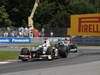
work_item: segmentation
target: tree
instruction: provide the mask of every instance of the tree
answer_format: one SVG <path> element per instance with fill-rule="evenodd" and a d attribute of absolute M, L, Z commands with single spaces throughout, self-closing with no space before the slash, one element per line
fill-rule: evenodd
<path fill-rule="evenodd" d="M 90 3 L 82 2 L 77 2 L 79 3 L 70 4 L 68 7 L 68 9 L 69 13 L 74 14 L 83 14 L 92 13 L 96 13 L 96 8 L 89 4 Z"/>
<path fill-rule="evenodd" d="M 7 12 L 6 11 L 5 6 L 1 6 L 0 9 L 0 27 L 4 27 L 11 26 L 12 23 L 10 19 L 9 20 L 9 16 Z"/>
<path fill-rule="evenodd" d="M 36 11 L 35 15 L 33 21 L 34 19 L 35 27 L 36 27 L 40 29 L 42 29 L 42 27 L 44 27 L 49 31 L 51 30 L 48 30 L 56 27 L 57 30 L 55 31 L 59 31 L 61 29 L 65 31 L 67 31 L 62 28 L 66 28 L 70 26 L 70 15 L 75 14 L 80 14 L 95 13 L 100 12 L 99 10 L 100 4 L 100 0 L 96 0 L 97 2 L 96 1 L 95 5 L 90 2 L 87 1 L 91 1 L 89 0 L 79 0 L 76 2 L 72 3 L 70 2 L 71 0 L 41 0 L 38 8 Z M 34 3 L 35 0 L 1 0 L 0 3 L 0 8 L 2 4 L 4 6 L 6 7 L 1 7 L 4 9 L 0 9 L 0 10 L 7 9 L 4 12 L 7 13 L 6 17 L 7 17 L 5 21 L 1 18 L 0 19 L 1 21 L 0 22 L 2 25 L 6 25 L 5 23 L 9 24 L 10 25 L 11 20 L 12 22 L 12 26 L 18 27 L 23 26 L 27 26 L 28 17 L 30 14 L 32 10 Z M 75 1 L 77 0 L 72 0 L 74 1 Z M 3 14 L 5 13 L 1 13 Z M 92 1 L 94 0 L 91 0 Z"/>

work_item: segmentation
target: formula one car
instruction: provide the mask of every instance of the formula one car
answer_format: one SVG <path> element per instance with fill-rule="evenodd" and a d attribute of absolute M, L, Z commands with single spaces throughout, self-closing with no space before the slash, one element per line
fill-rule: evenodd
<path fill-rule="evenodd" d="M 33 50 L 29 50 L 28 48 L 22 48 L 19 56 L 19 59 L 23 61 L 28 61 L 36 59 L 45 59 L 52 60 L 57 57 L 58 57 L 58 53 L 57 49 L 56 49 L 53 47 L 49 47 L 46 52 L 42 50 L 44 49 L 41 47 L 37 50 L 36 51 L 33 47 Z"/>
<path fill-rule="evenodd" d="M 37 49 L 33 47 L 30 51 L 28 48 L 22 48 L 19 56 L 19 59 L 23 61 L 30 61 L 36 59 L 45 59 L 52 60 L 56 58 L 66 58 L 68 55 L 68 50 L 69 52 L 68 48 L 63 45 L 57 44 L 54 45 L 56 46 L 49 47 L 46 52 L 44 50 L 43 52 L 43 47 L 40 47 Z"/>
<path fill-rule="evenodd" d="M 69 37 L 64 39 L 58 39 L 57 43 L 65 47 L 66 47 L 67 54 L 68 53 L 76 53 L 78 51 L 77 44 Z M 64 44 L 65 39 L 66 39 L 67 43 L 67 46 L 65 45 Z"/>

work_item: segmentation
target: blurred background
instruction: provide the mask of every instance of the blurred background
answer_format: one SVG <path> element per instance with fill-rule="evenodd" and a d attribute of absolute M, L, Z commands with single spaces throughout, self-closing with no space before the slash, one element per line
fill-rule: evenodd
<path fill-rule="evenodd" d="M 100 0 L 39 0 L 38 8 L 36 10 L 34 14 L 34 19 L 32 16 L 32 18 L 34 22 L 34 26 L 38 31 L 39 38 L 40 37 L 63 37 L 70 36 L 67 33 L 67 29 L 70 28 L 70 16 L 76 14 L 85 14 L 96 13 L 100 13 Z M 7 37 L 5 38 L 12 37 L 31 37 L 35 38 L 35 34 L 33 34 L 28 25 L 28 17 L 31 13 L 35 2 L 35 0 L 1 0 L 0 3 L 0 38 Z M 100 37 L 86 36 L 85 37 L 81 36 L 76 36 L 73 38 L 78 44 L 83 45 L 81 44 L 90 45 L 100 45 Z"/>

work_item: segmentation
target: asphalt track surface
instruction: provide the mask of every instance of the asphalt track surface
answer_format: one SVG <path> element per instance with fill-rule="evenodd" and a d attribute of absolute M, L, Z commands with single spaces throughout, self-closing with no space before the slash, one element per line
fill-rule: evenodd
<path fill-rule="evenodd" d="M 79 48 L 79 52 L 77 53 L 70 53 L 68 57 L 69 58 L 64 58 L 56 59 L 52 61 L 40 60 L 28 62 L 21 62 L 19 61 L 12 63 L 0 65 L 0 74 L 10 73 L 14 72 L 18 72 L 32 70 L 43 69 L 55 67 L 60 66 L 65 66 L 69 65 L 67 66 L 72 65 L 79 64 L 92 62 L 96 61 L 100 61 L 100 48 L 98 48 L 94 47 L 90 48 L 86 47 L 88 48 L 82 47 L 84 48 Z"/>

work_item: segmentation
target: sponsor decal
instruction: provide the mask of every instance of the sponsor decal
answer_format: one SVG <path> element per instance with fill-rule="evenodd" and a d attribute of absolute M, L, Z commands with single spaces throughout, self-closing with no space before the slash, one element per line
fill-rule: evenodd
<path fill-rule="evenodd" d="M 0 41 L 0 43 L 9 43 L 11 41 L 9 39 L 5 38 L 1 38 Z"/>
<path fill-rule="evenodd" d="M 26 43 L 24 42 L 29 43 L 30 41 L 31 40 L 26 38 L 22 38 L 18 39 L 18 38 L 15 39 L 16 38 L 12 39 L 12 43 Z"/>
<path fill-rule="evenodd" d="M 25 43 L 31 43 L 32 42 L 32 38 L 0 38 L 0 44 L 15 44 L 20 43 L 18 44 Z"/>
<path fill-rule="evenodd" d="M 95 13 L 97 14 L 85 14 L 75 15 L 71 15 L 71 25 L 69 29 L 68 30 L 68 34 L 74 36 L 85 36 L 83 35 L 88 36 L 100 36 L 100 13 Z"/>
<path fill-rule="evenodd" d="M 85 33 L 87 32 L 90 33 L 88 32 L 92 33 L 90 32 L 95 33 L 100 33 L 100 17 L 80 17 L 79 19 L 78 32 L 84 32 L 82 33 L 86 32 Z"/>

